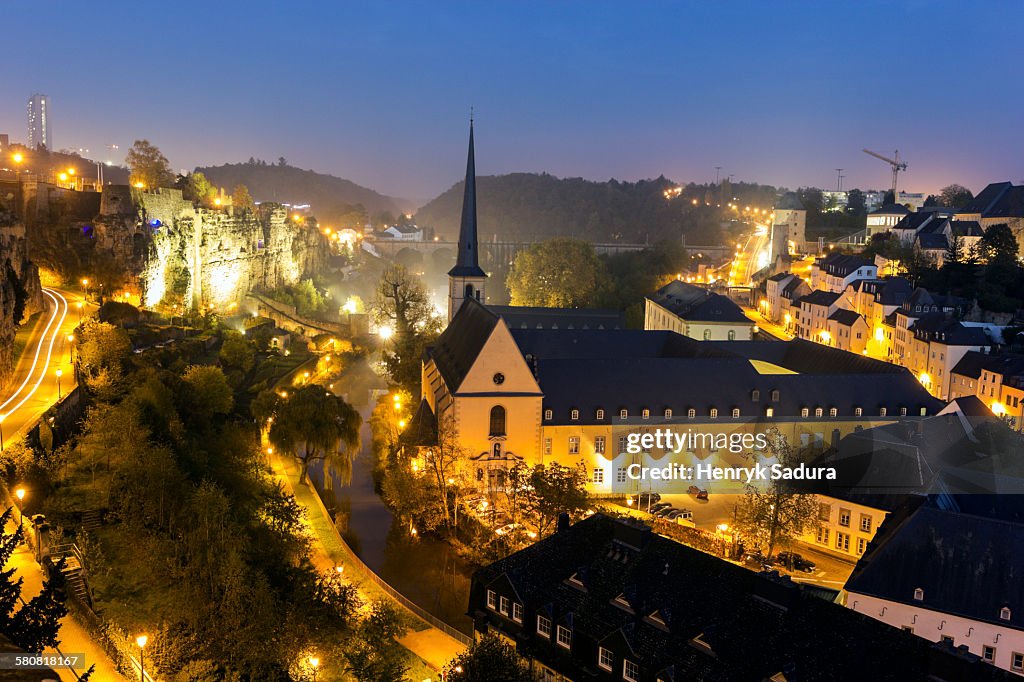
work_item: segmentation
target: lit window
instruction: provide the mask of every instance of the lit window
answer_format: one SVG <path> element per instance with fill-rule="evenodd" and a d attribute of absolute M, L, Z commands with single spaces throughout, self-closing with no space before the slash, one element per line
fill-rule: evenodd
<path fill-rule="evenodd" d="M 570 416 L 571 420 L 578 420 L 579 418 L 579 410 L 574 408 L 571 412 Z"/>
<path fill-rule="evenodd" d="M 551 420 L 553 416 L 553 413 L 551 409 L 546 409 L 544 413 L 544 419 L 547 420 Z"/>
<path fill-rule="evenodd" d="M 571 455 L 579 454 L 580 438 L 579 436 L 570 436 L 568 440 L 568 454 L 573 454 Z"/>
<path fill-rule="evenodd" d="M 713 418 L 717 418 L 718 414 L 718 412 L 717 408 L 711 408 L 710 411 L 710 417 Z"/>
<path fill-rule="evenodd" d="M 598 663 L 599 667 L 607 671 L 611 671 L 614 663 L 614 656 L 611 651 L 602 647 L 599 647 L 599 652 Z"/>
<path fill-rule="evenodd" d="M 596 419 L 599 420 L 603 420 L 605 417 L 605 413 L 603 409 L 597 409 L 596 412 Z"/>
<path fill-rule="evenodd" d="M 642 419 L 648 419 L 650 415 L 650 411 L 647 407 L 642 410 Z"/>
<path fill-rule="evenodd" d="M 863 411 L 861 407 L 856 407 L 854 411 L 855 416 L 857 417 L 861 417 L 863 412 Z"/>
<path fill-rule="evenodd" d="M 538 615 L 537 620 L 537 633 L 541 636 L 550 639 L 551 629 L 552 624 L 550 619 L 542 615 Z"/>
<path fill-rule="evenodd" d="M 774 408 L 772 407 L 767 407 L 766 410 L 766 417 L 770 418 L 774 416 Z"/>
<path fill-rule="evenodd" d="M 838 413 L 838 412 L 837 408 L 833 407 L 834 408 L 830 408 L 829 413 L 830 417 L 836 417 Z"/>
<path fill-rule="evenodd" d="M 639 665 L 625 658 L 623 668 L 623 679 L 629 682 L 638 682 L 639 678 Z"/>
<path fill-rule="evenodd" d="M 880 410 L 880 416 L 885 417 L 887 413 L 887 411 L 886 407 L 881 407 Z"/>
<path fill-rule="evenodd" d="M 907 414 L 907 408 L 905 407 L 901 407 L 900 410 L 900 415 L 902 416 L 906 416 Z"/>
<path fill-rule="evenodd" d="M 740 412 L 739 408 L 733 408 L 732 412 L 732 416 L 733 418 L 737 418 L 740 416 Z"/>
<path fill-rule="evenodd" d="M 809 416 L 809 412 L 808 408 L 804 407 L 806 408 L 801 408 L 801 414 L 800 412 L 801 417 L 807 417 Z"/>
<path fill-rule="evenodd" d="M 687 417 L 690 418 L 694 418 L 696 414 L 696 410 L 693 408 L 691 408 L 687 410 Z"/>
<path fill-rule="evenodd" d="M 823 415 L 823 408 L 817 407 L 819 408 L 815 408 L 815 417 L 822 417 Z"/>
<path fill-rule="evenodd" d="M 619 415 L 621 419 L 626 419 L 628 416 L 628 410 L 624 408 L 619 410 L 620 411 Z"/>
<path fill-rule="evenodd" d="M 671 408 L 666 408 L 664 411 L 664 418 L 668 419 L 672 418 L 673 414 L 673 412 Z"/>
<path fill-rule="evenodd" d="M 924 590 L 921 588 L 916 588 L 914 591 L 914 601 L 923 601 L 924 597 Z"/>
<path fill-rule="evenodd" d="M 1000 619 L 1008 621 L 1011 619 L 1011 610 L 1007 607 L 1003 607 L 1000 612 Z"/>
<path fill-rule="evenodd" d="M 559 625 L 557 626 L 556 639 L 558 645 L 568 649 L 571 647 L 571 630 L 565 626 Z"/>

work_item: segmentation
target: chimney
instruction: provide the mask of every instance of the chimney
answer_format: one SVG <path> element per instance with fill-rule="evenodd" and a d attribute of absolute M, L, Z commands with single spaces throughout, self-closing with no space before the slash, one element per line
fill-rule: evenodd
<path fill-rule="evenodd" d="M 568 513 L 561 512 L 558 517 L 556 531 L 560 533 L 568 530 L 570 526 L 570 518 Z"/>

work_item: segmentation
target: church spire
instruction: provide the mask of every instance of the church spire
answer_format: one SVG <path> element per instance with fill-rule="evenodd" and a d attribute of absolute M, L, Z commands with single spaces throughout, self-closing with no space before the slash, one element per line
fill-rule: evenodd
<path fill-rule="evenodd" d="M 470 133 L 463 202 L 456 265 L 448 272 L 449 276 L 474 277 L 485 277 L 486 275 L 479 265 L 478 256 L 475 165 L 473 121 L 471 116 L 470 123 Z"/>

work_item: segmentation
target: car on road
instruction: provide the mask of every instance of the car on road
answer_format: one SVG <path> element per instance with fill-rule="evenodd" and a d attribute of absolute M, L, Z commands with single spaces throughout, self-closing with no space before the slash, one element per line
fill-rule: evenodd
<path fill-rule="evenodd" d="M 708 500 L 708 491 L 695 485 L 691 485 L 688 489 L 688 494 L 695 496 L 697 500 Z"/>
<path fill-rule="evenodd" d="M 814 562 L 795 552 L 785 551 L 779 553 L 776 558 L 776 563 L 780 564 L 788 568 L 805 572 L 813 572 L 816 566 Z"/>

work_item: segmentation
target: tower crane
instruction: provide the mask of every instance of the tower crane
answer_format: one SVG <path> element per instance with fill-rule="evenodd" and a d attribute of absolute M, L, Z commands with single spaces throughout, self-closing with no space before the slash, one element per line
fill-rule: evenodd
<path fill-rule="evenodd" d="M 867 154 L 888 163 L 892 169 L 892 183 L 893 201 L 897 201 L 897 182 L 899 172 L 907 170 L 907 163 L 900 161 L 899 153 L 897 149 L 894 154 L 895 158 L 891 159 L 867 149 L 861 150 Z"/>

